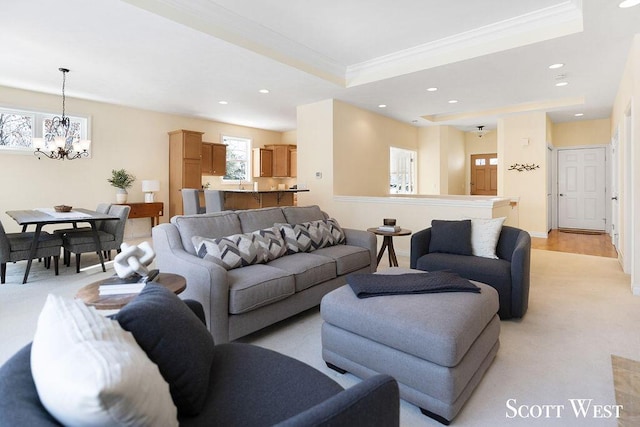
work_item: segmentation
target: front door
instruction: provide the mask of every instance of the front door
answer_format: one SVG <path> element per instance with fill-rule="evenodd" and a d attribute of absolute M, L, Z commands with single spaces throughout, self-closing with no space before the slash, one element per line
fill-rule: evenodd
<path fill-rule="evenodd" d="M 596 230 L 605 230 L 606 223 L 605 200 L 605 148 L 590 148 L 586 149 L 558 150 L 558 228 L 566 228 Z"/>
<path fill-rule="evenodd" d="M 496 153 L 491 153 L 489 154 L 481 154 L 471 155 L 471 191 L 471 195 L 497 195 L 497 167 L 498 159 Z"/>

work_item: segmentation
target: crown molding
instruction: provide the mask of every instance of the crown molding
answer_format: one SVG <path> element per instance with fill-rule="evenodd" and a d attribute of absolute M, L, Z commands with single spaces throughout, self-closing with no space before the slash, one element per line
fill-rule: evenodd
<path fill-rule="evenodd" d="M 583 31 L 583 15 L 580 0 L 566 2 L 448 37 L 366 61 L 361 63 L 348 66 L 346 76 L 347 87 L 356 86 L 464 60 L 579 32 Z"/>
<path fill-rule="evenodd" d="M 122 0 L 127 3 L 191 28 L 315 76 L 342 87 L 351 87 L 361 85 L 513 48 L 575 33 L 583 30 L 582 0 L 568 0 L 562 3 L 455 35 L 359 63 L 350 65 L 340 64 L 326 56 L 278 33 L 258 23 L 243 17 L 211 1 L 203 0 L 193 0 L 186 2 L 179 0 Z"/>

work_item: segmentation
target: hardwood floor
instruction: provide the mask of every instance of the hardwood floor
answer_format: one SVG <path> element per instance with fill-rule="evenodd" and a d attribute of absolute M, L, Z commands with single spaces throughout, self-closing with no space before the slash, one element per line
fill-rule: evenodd
<path fill-rule="evenodd" d="M 617 253 L 611 241 L 611 237 L 607 234 L 582 234 L 563 232 L 554 229 L 549 234 L 547 239 L 532 237 L 532 248 L 555 251 L 576 253 L 596 256 L 617 258 Z"/>

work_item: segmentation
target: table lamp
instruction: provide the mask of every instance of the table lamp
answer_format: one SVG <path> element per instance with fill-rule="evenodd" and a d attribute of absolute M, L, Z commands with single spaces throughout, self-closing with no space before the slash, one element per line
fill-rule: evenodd
<path fill-rule="evenodd" d="M 159 180 L 142 180 L 142 190 L 145 194 L 145 203 L 154 203 L 154 192 L 160 191 L 160 186 Z"/>

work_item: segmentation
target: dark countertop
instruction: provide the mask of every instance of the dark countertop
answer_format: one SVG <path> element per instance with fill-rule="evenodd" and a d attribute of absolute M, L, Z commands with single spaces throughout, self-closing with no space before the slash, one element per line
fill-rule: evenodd
<path fill-rule="evenodd" d="M 288 192 L 292 193 L 301 192 L 308 192 L 308 189 L 292 189 L 276 190 L 278 189 L 270 190 L 258 190 L 256 191 L 252 189 L 222 189 L 218 191 L 236 193 L 277 193 Z"/>

